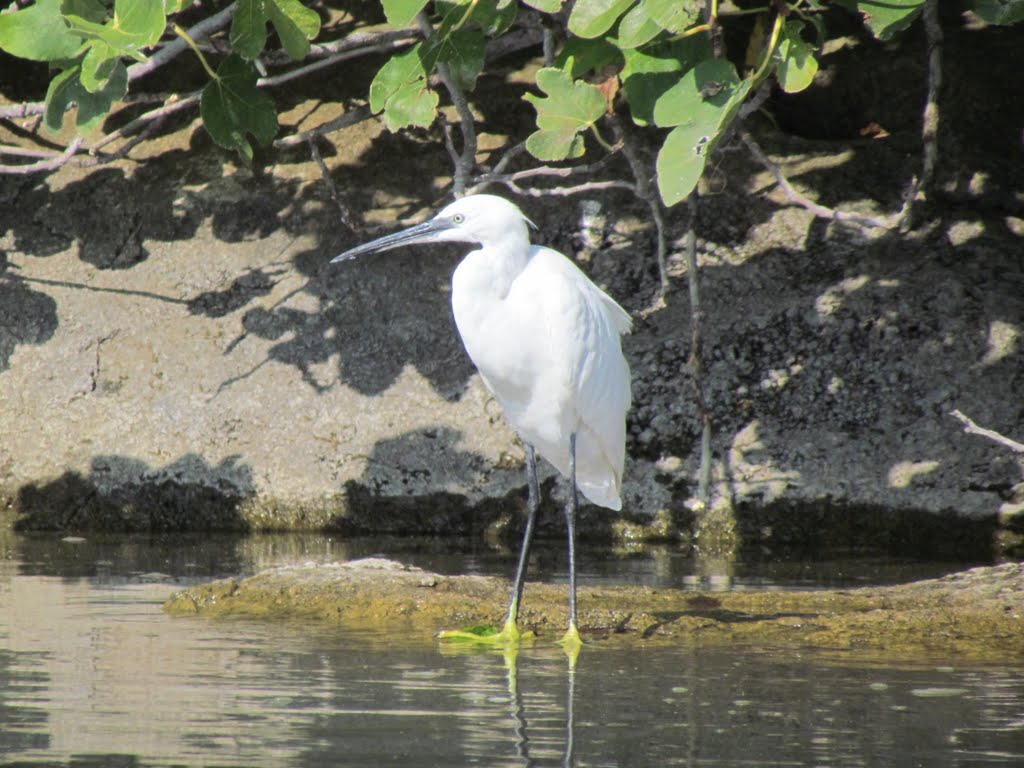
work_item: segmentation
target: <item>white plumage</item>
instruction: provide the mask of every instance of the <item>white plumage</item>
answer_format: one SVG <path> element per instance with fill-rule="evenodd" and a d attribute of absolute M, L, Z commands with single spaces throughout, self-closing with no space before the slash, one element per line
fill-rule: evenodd
<path fill-rule="evenodd" d="M 631 402 L 629 367 L 622 353 L 620 337 L 631 329 L 631 317 L 567 258 L 556 251 L 529 243 L 528 221 L 517 206 L 495 195 L 474 195 L 453 202 L 427 222 L 347 251 L 332 261 L 420 242 L 456 241 L 479 245 L 465 256 L 453 275 L 452 303 L 455 320 L 467 352 L 518 434 L 563 474 L 593 503 L 616 510 L 621 509 L 621 487 L 625 448 L 625 418 Z M 518 636 L 515 623 L 537 503 L 534 492 L 505 632 Z M 565 512 L 569 530 L 570 580 L 570 612 L 568 640 L 580 641 L 576 630 L 574 548 L 575 492 Z M 527 450 L 531 487 L 536 489 L 536 470 L 532 451 Z M 575 441 L 575 467 L 571 452 Z"/>
<path fill-rule="evenodd" d="M 629 369 L 621 351 L 620 336 L 630 330 L 631 318 L 618 304 L 591 282 L 573 262 L 554 250 L 529 244 L 527 222 L 520 209 L 502 198 L 484 195 L 465 198 L 445 208 L 438 216 L 466 215 L 461 231 L 449 230 L 440 239 L 455 239 L 468 233 L 482 246 L 465 256 L 453 276 L 452 304 L 456 323 L 467 351 L 487 385 L 504 410 L 510 425 L 564 476 L 569 474 L 569 435 L 576 432 L 576 479 L 578 488 L 591 502 L 616 510 L 622 508 L 620 499 L 625 443 L 625 416 L 631 402 Z M 473 227 L 476 219 L 488 221 L 485 227 Z"/>

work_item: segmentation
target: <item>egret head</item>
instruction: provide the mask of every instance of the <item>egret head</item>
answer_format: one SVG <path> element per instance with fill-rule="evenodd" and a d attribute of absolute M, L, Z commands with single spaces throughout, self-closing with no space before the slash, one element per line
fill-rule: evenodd
<path fill-rule="evenodd" d="M 497 196 L 481 194 L 464 197 L 445 207 L 433 218 L 423 223 L 364 244 L 343 253 L 332 259 L 332 263 L 353 258 L 359 255 L 384 251 L 406 245 L 435 242 L 459 242 L 474 243 L 486 246 L 526 247 L 529 242 L 527 225 L 532 225 L 517 206 L 505 199 Z"/>

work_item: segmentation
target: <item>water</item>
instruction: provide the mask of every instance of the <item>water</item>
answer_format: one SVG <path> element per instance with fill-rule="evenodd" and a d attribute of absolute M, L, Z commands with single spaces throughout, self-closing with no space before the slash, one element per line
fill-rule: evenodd
<path fill-rule="evenodd" d="M 961 664 L 948 658 L 896 664 L 855 654 L 804 654 L 767 648 L 702 650 L 585 648 L 574 672 L 559 647 L 542 644 L 522 649 L 515 659 L 490 651 L 461 652 L 451 647 L 290 623 L 169 619 L 159 610 L 164 598 L 184 584 L 299 559 L 334 559 L 385 551 L 397 542 L 338 542 L 322 537 L 205 538 L 193 540 L 95 539 L 76 541 L 8 536 L 0 546 L 0 765 L 193 766 L 565 766 L 956 766 L 1024 764 L 1024 667 Z M 823 559 L 816 563 L 741 564 L 723 573 L 664 550 L 623 559 L 587 554 L 585 579 L 743 588 L 812 587 L 812 574 L 840 582 L 889 581 L 913 571 L 933 576 L 954 566 L 876 558 Z M 461 556 L 434 542 L 403 542 L 402 559 L 479 572 L 510 570 L 509 556 L 481 548 Z M 538 570 L 559 579 L 557 548 L 541 553 Z"/>

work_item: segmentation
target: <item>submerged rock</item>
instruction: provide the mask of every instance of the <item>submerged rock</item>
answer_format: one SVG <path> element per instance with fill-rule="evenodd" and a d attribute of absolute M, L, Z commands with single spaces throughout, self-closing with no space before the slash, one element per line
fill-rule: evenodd
<path fill-rule="evenodd" d="M 737 643 L 777 646 L 781 649 L 821 649 L 878 653 L 896 657 L 955 655 L 1006 660 L 1024 658 L 1024 564 L 1003 564 L 898 586 L 816 591 L 710 592 L 642 587 L 580 587 L 580 628 L 587 643 L 606 643 L 707 645 Z M 476 576 L 444 576 L 382 558 L 373 558 L 345 563 L 307 564 L 270 569 L 246 579 L 218 581 L 177 592 L 163 607 L 174 616 L 236 617 L 335 622 L 348 628 L 408 635 L 412 642 L 427 641 L 440 630 L 502 622 L 510 585 L 504 579 Z M 565 626 L 566 590 L 562 586 L 528 583 L 520 624 L 544 639 L 557 640 Z"/>

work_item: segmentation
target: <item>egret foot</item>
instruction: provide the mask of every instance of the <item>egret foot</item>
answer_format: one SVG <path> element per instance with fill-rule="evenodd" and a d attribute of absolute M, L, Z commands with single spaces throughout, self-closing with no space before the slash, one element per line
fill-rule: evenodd
<path fill-rule="evenodd" d="M 495 646 L 517 646 L 522 640 L 531 640 L 535 638 L 535 633 L 531 631 L 521 633 L 513 620 L 507 619 L 502 629 L 498 632 L 494 626 L 481 626 L 471 627 L 464 630 L 447 630 L 439 632 L 437 637 L 443 640 L 466 641 Z"/>
<path fill-rule="evenodd" d="M 575 666 L 577 660 L 583 643 L 578 630 L 575 624 L 570 624 L 566 632 L 558 642 L 563 648 L 570 661 L 571 666 Z"/>

